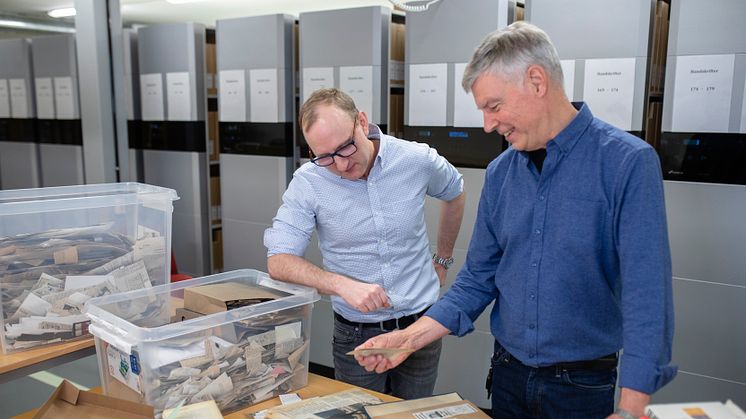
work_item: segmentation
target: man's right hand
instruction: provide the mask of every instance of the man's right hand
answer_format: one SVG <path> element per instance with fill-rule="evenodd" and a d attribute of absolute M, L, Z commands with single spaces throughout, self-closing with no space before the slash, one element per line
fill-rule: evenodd
<path fill-rule="evenodd" d="M 412 346 L 406 329 L 391 332 L 375 336 L 354 349 L 380 348 L 419 349 Z M 373 354 L 368 356 L 356 355 L 354 359 L 369 372 L 375 371 L 379 374 L 394 368 L 403 362 L 412 353 L 404 353 L 391 358 L 387 358 L 380 354 Z"/>
<path fill-rule="evenodd" d="M 375 336 L 354 349 L 379 348 L 393 348 L 418 350 L 450 333 L 449 330 L 432 318 L 425 315 L 407 328 Z M 396 367 L 407 359 L 410 353 L 404 353 L 388 359 L 380 354 L 376 354 L 368 356 L 355 356 L 356 361 L 368 371 L 374 371 L 381 373 Z"/>
<path fill-rule="evenodd" d="M 336 288 L 336 293 L 355 309 L 363 313 L 374 311 L 383 308 L 390 307 L 389 299 L 384 289 L 380 286 L 376 284 L 369 284 L 347 278 L 339 283 Z"/>

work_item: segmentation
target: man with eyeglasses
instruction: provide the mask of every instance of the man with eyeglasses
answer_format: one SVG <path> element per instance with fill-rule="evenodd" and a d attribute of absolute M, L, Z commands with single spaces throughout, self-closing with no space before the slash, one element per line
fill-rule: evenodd
<path fill-rule="evenodd" d="M 331 296 L 334 312 L 333 355 L 336 378 L 355 385 L 409 399 L 432 395 L 436 379 L 442 341 L 436 340 L 411 355 L 406 362 L 382 375 L 366 371 L 347 353 L 373 336 L 406 327 L 422 316 L 438 297 L 440 287 L 444 285 L 462 218 L 464 205 L 463 182 L 461 173 L 428 145 L 398 139 L 382 133 L 378 126 L 368 122 L 367 115 L 357 109 L 351 97 L 337 89 L 322 89 L 313 93 L 301 107 L 299 121 L 305 138 L 314 157 L 295 172 L 271 227 L 265 231 L 264 243 L 268 250 L 268 269 L 272 278 L 313 287 Z M 443 201 L 438 229 L 436 253 L 431 254 L 425 225 L 424 204 L 427 195 Z M 324 266 L 319 267 L 302 258 L 315 228 L 317 232 Z"/>

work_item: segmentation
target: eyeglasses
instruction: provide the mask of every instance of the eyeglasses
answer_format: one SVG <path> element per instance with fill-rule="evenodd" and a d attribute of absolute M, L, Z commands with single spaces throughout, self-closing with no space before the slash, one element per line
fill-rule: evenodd
<path fill-rule="evenodd" d="M 351 138 L 346 142 L 337 148 L 334 152 L 320 155 L 311 159 L 311 162 L 320 167 L 324 167 L 332 165 L 334 162 L 334 157 L 337 156 L 345 158 L 349 157 L 357 151 L 354 135 L 357 124 L 357 118 L 355 118 Z"/>

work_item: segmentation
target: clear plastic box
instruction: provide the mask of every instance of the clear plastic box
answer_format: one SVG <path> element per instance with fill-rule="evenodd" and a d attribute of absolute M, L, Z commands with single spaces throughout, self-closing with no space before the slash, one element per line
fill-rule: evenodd
<path fill-rule="evenodd" d="M 319 297 L 315 289 L 272 280 L 266 273 L 245 269 L 207 276 L 151 288 L 92 299 L 86 303 L 85 312 L 91 319 L 90 331 L 95 337 L 101 380 L 105 394 L 154 406 L 158 415 L 165 409 L 212 399 L 224 414 L 307 385 L 312 307 Z M 184 294 L 190 288 L 214 284 L 233 287 L 252 287 L 255 291 L 275 293 L 275 299 L 204 315 L 198 314 L 192 318 L 184 319 Z"/>
<path fill-rule="evenodd" d="M 175 190 L 135 183 L 117 183 L 0 191 L 0 318 L 2 351 L 7 353 L 47 344 L 81 338 L 88 335 L 88 319 L 81 311 L 88 298 L 169 283 L 173 201 L 178 199 Z"/>

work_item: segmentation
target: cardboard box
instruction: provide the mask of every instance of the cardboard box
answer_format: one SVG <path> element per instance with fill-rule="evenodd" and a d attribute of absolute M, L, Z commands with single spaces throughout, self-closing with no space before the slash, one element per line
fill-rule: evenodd
<path fill-rule="evenodd" d="M 199 313 L 183 308 L 176 308 L 175 313 L 171 320 L 172 323 L 179 322 L 196 318 L 203 316 L 203 314 Z"/>
<path fill-rule="evenodd" d="M 125 419 L 146 418 L 151 419 L 155 416 L 153 407 L 138 403 L 123 400 L 87 391 L 80 390 L 68 381 L 63 380 L 48 400 L 33 417 L 33 419 L 51 418 L 58 419 L 75 419 L 79 418 L 96 419 Z"/>
<path fill-rule="evenodd" d="M 208 119 L 207 123 L 208 129 L 208 138 L 210 146 L 209 151 L 209 155 L 210 161 L 219 161 L 219 123 L 218 119 L 219 117 L 217 111 L 208 111 Z"/>
<path fill-rule="evenodd" d="M 487 419 L 491 418 L 478 407 L 468 400 L 464 400 L 456 393 L 449 393 L 441 395 L 417 399 L 400 401 L 368 406 L 365 407 L 367 414 L 373 419 L 412 419 L 420 417 L 426 417 L 430 418 L 458 416 L 459 418 L 480 419 Z"/>
<path fill-rule="evenodd" d="M 189 405 L 182 406 L 181 408 L 167 409 L 163 411 L 163 418 L 170 419 L 189 419 L 193 418 L 208 419 L 222 419 L 223 417 L 214 400 L 207 401 Z"/>
<path fill-rule="evenodd" d="M 673 403 L 671 404 L 659 404 L 649 405 L 646 410 L 646 414 L 651 419 L 746 419 L 746 414 L 742 409 L 729 399 L 725 404 L 720 402 Z"/>
<path fill-rule="evenodd" d="M 267 289 L 234 282 L 227 282 L 194 287 L 186 288 L 184 294 L 184 308 L 204 315 L 226 311 L 231 309 L 264 302 L 282 298 L 288 296 L 278 292 L 274 292 Z"/>
<path fill-rule="evenodd" d="M 213 265 L 213 270 L 218 272 L 222 272 L 224 268 L 223 249 L 222 228 L 213 229 L 212 236 Z"/>

